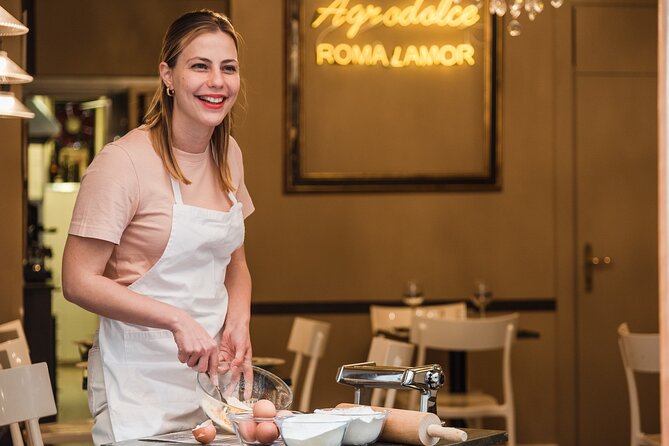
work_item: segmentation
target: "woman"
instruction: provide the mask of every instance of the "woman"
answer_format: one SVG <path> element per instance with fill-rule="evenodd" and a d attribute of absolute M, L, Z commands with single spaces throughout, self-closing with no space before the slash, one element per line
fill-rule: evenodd
<path fill-rule="evenodd" d="M 237 36 L 227 17 L 205 10 L 184 14 L 170 26 L 164 38 L 159 68 L 161 81 L 143 125 L 105 147 L 95 158 L 84 176 L 76 203 L 63 257 L 63 288 L 66 299 L 101 316 L 98 336 L 89 356 L 89 406 L 95 419 L 93 434 L 95 445 L 190 428 L 203 419 L 195 393 L 196 371 L 214 373 L 220 361 L 231 361 L 235 367 L 252 358 L 249 332 L 251 280 L 244 253 L 244 219 L 255 209 L 244 184 L 241 151 L 230 135 L 230 112 L 240 89 Z"/>

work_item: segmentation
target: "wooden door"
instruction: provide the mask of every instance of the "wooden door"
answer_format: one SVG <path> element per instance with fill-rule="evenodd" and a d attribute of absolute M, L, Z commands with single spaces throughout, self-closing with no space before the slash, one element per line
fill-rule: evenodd
<path fill-rule="evenodd" d="M 576 353 L 577 375 L 576 381 L 577 433 L 578 445 L 629 445 L 629 405 L 617 340 L 617 325 L 628 321 L 632 331 L 658 331 L 657 146 L 657 8 L 651 3 L 629 2 L 625 4 L 583 4 L 574 8 L 574 118 L 576 190 L 576 248 L 577 256 Z M 658 398 L 649 398 L 641 410 L 651 420 L 658 419 Z M 646 425 L 650 429 L 659 429 L 657 422 Z"/>

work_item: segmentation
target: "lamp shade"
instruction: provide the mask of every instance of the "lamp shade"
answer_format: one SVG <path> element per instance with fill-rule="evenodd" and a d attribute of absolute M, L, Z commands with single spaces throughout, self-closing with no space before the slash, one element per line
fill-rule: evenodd
<path fill-rule="evenodd" d="M 32 82 L 33 77 L 28 74 L 20 67 L 9 58 L 6 51 L 0 51 L 0 84 L 11 84 Z"/>
<path fill-rule="evenodd" d="M 24 118 L 31 119 L 34 117 L 34 113 L 27 108 L 14 96 L 13 92 L 5 91 L 0 91 L 0 118 Z"/>
<path fill-rule="evenodd" d="M 0 5 L 0 36 L 16 36 L 28 33 L 28 28 L 15 18 L 3 8 Z"/>

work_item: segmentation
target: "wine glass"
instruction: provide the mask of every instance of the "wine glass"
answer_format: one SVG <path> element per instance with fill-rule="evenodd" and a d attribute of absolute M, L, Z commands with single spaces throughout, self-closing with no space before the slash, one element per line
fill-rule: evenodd
<path fill-rule="evenodd" d="M 474 289 L 470 300 L 477 308 L 479 312 L 480 317 L 485 317 L 486 308 L 492 300 L 492 291 L 489 289 L 484 280 L 478 279 L 474 282 Z"/>
<path fill-rule="evenodd" d="M 417 281 L 413 280 L 407 281 L 403 295 L 402 302 L 406 305 L 413 308 L 421 305 L 424 300 L 422 286 Z"/>

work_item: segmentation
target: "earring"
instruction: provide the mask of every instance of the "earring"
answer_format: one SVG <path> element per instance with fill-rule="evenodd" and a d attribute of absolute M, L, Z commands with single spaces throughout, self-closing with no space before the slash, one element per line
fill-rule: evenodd
<path fill-rule="evenodd" d="M 166 91 L 167 95 L 171 97 L 173 96 L 175 92 L 173 88 L 169 87 L 166 87 Z"/>

